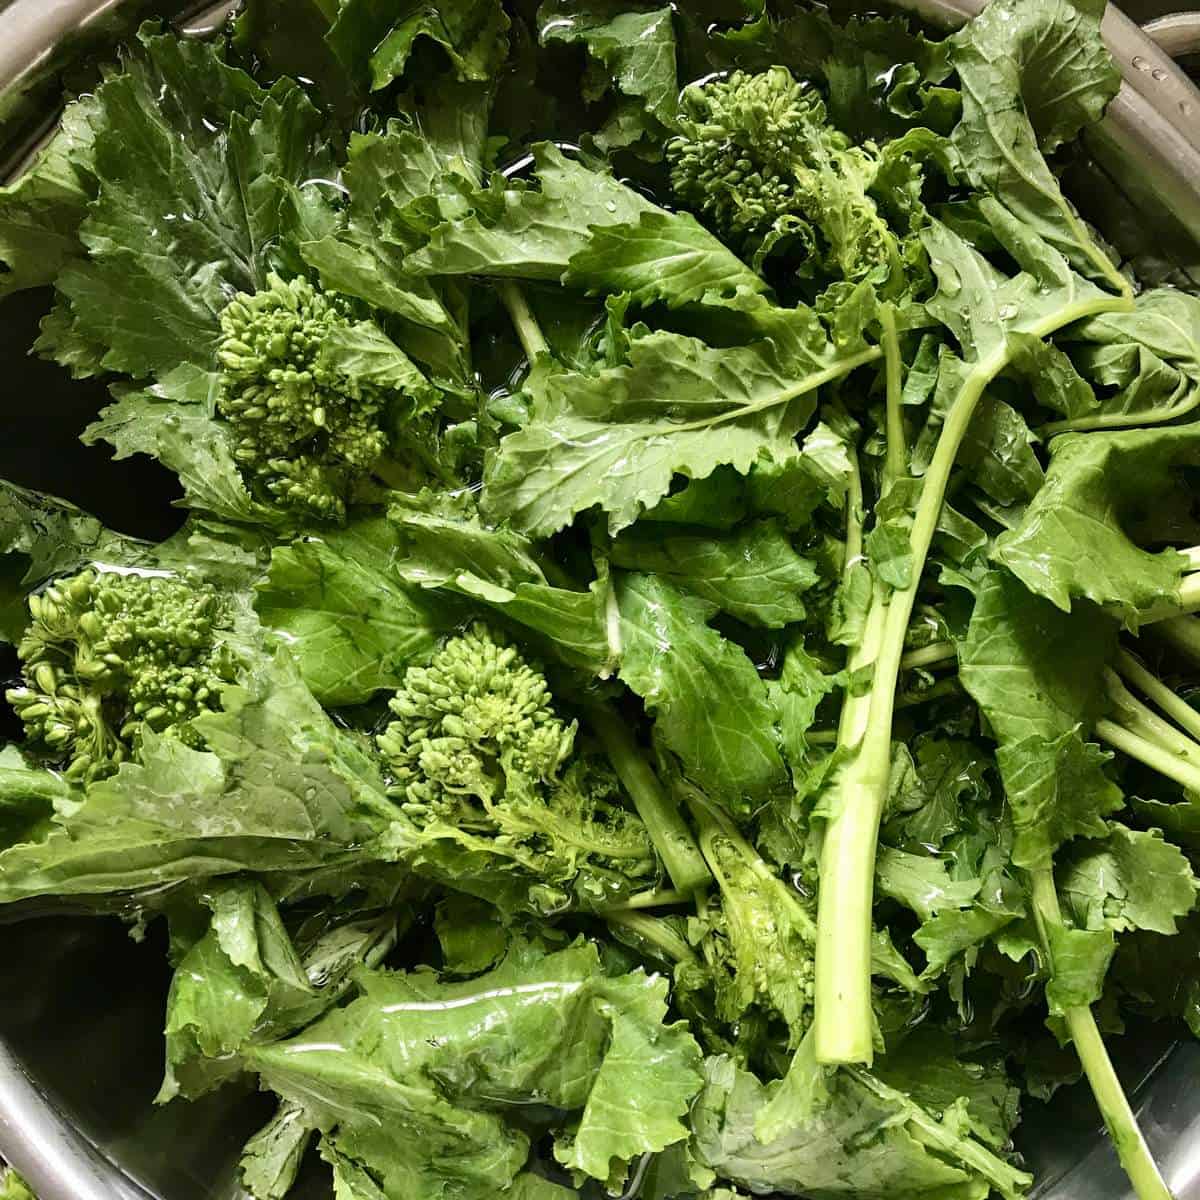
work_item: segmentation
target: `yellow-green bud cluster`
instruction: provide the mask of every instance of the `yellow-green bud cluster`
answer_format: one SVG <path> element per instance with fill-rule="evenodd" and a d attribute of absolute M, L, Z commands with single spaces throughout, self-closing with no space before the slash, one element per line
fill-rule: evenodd
<path fill-rule="evenodd" d="M 492 799 L 508 777 L 516 775 L 531 783 L 550 780 L 572 751 L 575 729 L 556 716 L 545 676 L 522 657 L 519 650 L 478 622 L 462 634 L 448 640 L 427 666 L 410 668 L 390 707 L 395 718 L 380 735 L 377 743 L 391 765 L 397 794 L 418 805 L 437 805 L 446 793 L 471 795 L 487 802 Z"/>
<path fill-rule="evenodd" d="M 794 80 L 785 68 L 773 68 L 757 75 L 741 72 L 687 89 L 684 95 L 685 118 L 682 133 L 667 144 L 673 190 L 687 205 L 709 217 L 722 232 L 739 238 L 765 235 L 782 216 L 805 215 L 806 197 L 796 177 L 794 166 L 805 157 L 798 140 L 804 128 L 825 123 L 824 104 L 815 92 Z"/>
<path fill-rule="evenodd" d="M 54 584 L 29 598 L 30 624 L 18 648 L 23 683 L 7 692 L 8 701 L 24 723 L 27 735 L 67 762 L 67 777 L 87 783 L 111 773 L 135 750 L 142 728 L 160 731 L 175 727 L 187 738 L 186 723 L 200 712 L 217 706 L 221 688 L 230 675 L 228 664 L 214 637 L 223 609 L 216 593 L 164 576 L 89 570 Z"/>
<path fill-rule="evenodd" d="M 318 291 L 303 277 L 287 282 L 272 274 L 263 292 L 237 295 L 222 312 L 218 359 L 223 377 L 217 410 L 233 427 L 237 438 L 234 453 L 241 470 L 285 508 L 320 519 L 341 521 L 353 484 L 373 467 L 387 447 L 381 424 L 387 393 L 374 385 L 355 380 L 330 365 L 326 349 L 330 336 L 352 324 L 345 302 Z"/>
<path fill-rule="evenodd" d="M 776 67 L 757 74 L 738 73 L 685 89 L 680 134 L 666 145 L 674 191 L 684 204 L 707 218 L 721 234 L 740 244 L 757 259 L 779 245 L 791 245 L 833 275 L 856 280 L 884 267 L 889 271 L 900 261 L 896 240 L 869 193 L 879 164 L 873 145 L 858 146 L 828 122 L 825 104 L 814 90 L 795 80 L 786 68 Z"/>

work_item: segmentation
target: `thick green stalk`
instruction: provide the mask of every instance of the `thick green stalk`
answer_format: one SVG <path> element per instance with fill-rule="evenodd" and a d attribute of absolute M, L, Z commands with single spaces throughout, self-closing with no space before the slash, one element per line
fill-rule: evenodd
<path fill-rule="evenodd" d="M 870 957 L 875 863 L 880 819 L 887 793 L 896 689 L 907 630 L 957 454 L 983 392 L 1009 361 L 1008 347 L 1002 344 L 973 367 L 951 406 L 924 480 L 910 535 L 912 568 L 909 586 L 895 590 L 888 604 L 874 673 L 867 726 L 856 754 L 837 782 L 822 853 L 816 960 L 815 1019 L 817 1059 L 823 1063 L 871 1063 L 874 1052 Z M 1103 296 L 1066 307 L 1027 331 L 1040 338 L 1094 313 L 1130 308 L 1129 299 Z"/>
<path fill-rule="evenodd" d="M 1140 690 L 1180 726 L 1195 738 L 1200 740 L 1200 713 L 1152 674 L 1140 661 L 1126 651 L 1122 650 L 1117 654 L 1116 665 L 1117 672 Z"/>
<path fill-rule="evenodd" d="M 1095 733 L 1100 739 L 1139 762 L 1190 791 L 1200 793 L 1200 767 L 1161 745 L 1108 719 L 1102 719 L 1096 722 Z"/>
<path fill-rule="evenodd" d="M 1065 1010 L 1064 1017 L 1078 1056 L 1122 1165 L 1140 1200 L 1174 1200 L 1159 1172 L 1108 1054 L 1090 1007 L 1081 1006 Z M 1048 933 L 1048 927 L 1061 927 L 1063 922 L 1052 870 L 1047 867 L 1030 872 L 1036 922 L 1050 971 L 1054 969 Z"/>
<path fill-rule="evenodd" d="M 1126 688 L 1117 672 L 1110 669 L 1105 672 L 1106 688 L 1114 706 L 1113 713 L 1127 730 L 1158 744 L 1164 749 L 1194 763 L 1200 764 L 1200 744 L 1156 713 Z M 1169 699 L 1190 708 L 1151 675 L 1145 684 L 1163 689 Z M 1144 671 L 1134 659 L 1126 668 L 1135 665 Z"/>
<path fill-rule="evenodd" d="M 599 738 L 619 778 L 629 793 L 638 812 L 676 890 L 689 894 L 710 884 L 711 877 L 698 847 L 681 813 L 672 802 L 623 720 L 608 707 L 596 705 L 588 709 L 589 722 Z"/>
<path fill-rule="evenodd" d="M 528 360 L 532 366 L 540 354 L 548 352 L 549 346 L 521 288 L 512 280 L 502 280 L 497 285 L 497 289 L 512 321 L 516 333 Z"/>
<path fill-rule="evenodd" d="M 903 422 L 901 369 L 902 365 L 894 309 L 890 304 L 883 304 L 879 312 L 885 358 L 886 398 L 886 451 L 885 472 L 889 483 L 901 477 L 907 469 L 907 448 Z"/>

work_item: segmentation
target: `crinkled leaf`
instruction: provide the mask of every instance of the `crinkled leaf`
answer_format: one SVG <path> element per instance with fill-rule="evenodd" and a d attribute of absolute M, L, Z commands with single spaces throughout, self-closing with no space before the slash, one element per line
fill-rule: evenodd
<path fill-rule="evenodd" d="M 746 810 L 787 785 L 787 775 L 780 752 L 769 692 L 746 654 L 706 624 L 715 611 L 711 604 L 683 593 L 661 577 L 631 574 L 616 579 L 621 631 L 621 677 L 655 715 L 657 732 L 700 786 L 736 810 Z"/>
<path fill-rule="evenodd" d="M 812 347 L 805 365 L 782 360 L 770 345 L 721 351 L 679 334 L 660 332 L 634 338 L 628 364 L 592 374 L 565 372 L 548 375 L 528 425 L 506 437 L 486 468 L 483 510 L 535 536 L 544 536 L 568 524 L 577 513 L 597 504 L 609 514 L 610 531 L 617 532 L 667 495 L 676 473 L 696 480 L 729 463 L 745 474 L 759 457 L 782 458 L 792 455 L 791 441 L 812 410 L 811 390 L 864 360 L 864 352 L 844 353 L 826 341 Z"/>
<path fill-rule="evenodd" d="M 610 553 L 613 565 L 664 577 L 746 623 L 767 628 L 779 628 L 791 622 L 802 620 L 805 614 L 802 593 L 818 582 L 815 565 L 798 554 L 777 522 L 759 520 L 723 537 L 662 525 L 635 525 L 615 540 Z"/>
<path fill-rule="evenodd" d="M 108 80 L 97 93 L 95 160 L 98 194 L 79 232 L 89 258 L 68 265 L 58 280 L 80 334 L 105 346 L 104 367 L 142 377 L 189 363 L 208 370 L 219 333 L 218 318 L 231 289 L 255 291 L 271 268 L 289 184 L 328 173 L 326 153 L 319 143 L 321 115 L 296 84 L 285 80 L 266 93 L 245 73 L 223 63 L 216 48 L 206 42 L 143 34 L 140 52 L 130 57 L 125 73 Z"/>
<path fill-rule="evenodd" d="M 1068 613 L 1080 598 L 1119 609 L 1127 624 L 1136 624 L 1140 611 L 1176 601 L 1186 560 L 1171 548 L 1153 553 L 1137 543 L 1156 540 L 1156 515 L 1188 486 L 1179 476 L 1180 468 L 1200 464 L 1200 427 L 1185 426 L 1116 433 L 1065 434 L 1051 444 L 1052 457 L 1045 484 L 1030 504 L 1018 526 L 998 539 L 994 556 L 1034 592 Z"/>
<path fill-rule="evenodd" d="M 402 76 L 419 39 L 429 39 L 442 47 L 458 79 L 487 82 L 494 74 L 507 54 L 509 20 L 499 0 L 444 0 L 435 7 L 417 0 L 405 0 L 401 3 L 385 3 L 380 0 L 344 0 L 326 37 L 329 45 L 353 78 L 369 78 L 371 90 L 379 90 Z"/>
<path fill-rule="evenodd" d="M 1106 838 L 1077 842 L 1063 854 L 1056 873 L 1061 899 L 1078 927 L 1092 930 L 1111 929 L 1118 932 L 1137 929 L 1168 935 L 1177 933 L 1177 919 L 1191 911 L 1197 898 L 1197 884 L 1187 857 L 1158 832 L 1135 830 L 1113 823 Z"/>
<path fill-rule="evenodd" d="M 408 665 L 425 657 L 453 622 L 418 588 L 404 585 L 396 569 L 399 546 L 395 531 L 385 517 L 364 518 L 341 530 L 301 539 L 273 550 L 268 579 L 259 589 L 255 605 L 265 626 L 281 632 L 304 680 L 321 704 L 336 706 L 364 702 L 380 689 L 398 686 Z"/>

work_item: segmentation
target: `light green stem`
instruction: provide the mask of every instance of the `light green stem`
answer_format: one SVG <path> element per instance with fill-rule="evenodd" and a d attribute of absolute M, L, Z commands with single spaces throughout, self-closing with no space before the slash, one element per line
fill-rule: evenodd
<path fill-rule="evenodd" d="M 1106 689 L 1113 704 L 1113 714 L 1121 725 L 1131 732 L 1158 744 L 1165 750 L 1195 763 L 1200 763 L 1200 745 L 1162 717 L 1126 688 L 1120 677 L 1114 670 L 1106 669 L 1105 675 Z"/>
<path fill-rule="evenodd" d="M 529 362 L 533 364 L 539 355 L 549 351 L 549 347 L 539 324 L 521 288 L 511 280 L 502 280 L 497 283 L 497 290 L 511 318 L 515 331 Z"/>
<path fill-rule="evenodd" d="M 1041 427 L 1038 432 L 1041 437 L 1048 438 L 1064 432 L 1147 427 L 1168 423 L 1188 414 L 1200 406 L 1200 387 L 1192 390 L 1186 398 L 1170 408 L 1140 413 L 1136 412 L 1091 414 L 1049 423 Z"/>
<path fill-rule="evenodd" d="M 1181 582 L 1177 599 L 1151 608 L 1138 614 L 1138 619 L 1141 626 L 1152 624 L 1159 626 L 1162 632 L 1168 632 L 1161 627 L 1174 620 L 1200 610 L 1200 572 L 1184 576 Z M 1200 648 L 1192 651 L 1200 662 Z M 1200 642 L 1199 638 L 1191 644 L 1195 646 Z M 1114 615 L 1121 616 L 1119 609 Z"/>
<path fill-rule="evenodd" d="M 1116 659 L 1116 671 L 1139 690 L 1195 739 L 1200 739 L 1200 713 L 1152 674 L 1139 660 L 1125 650 L 1119 650 Z M 1195 752 L 1200 752 L 1200 745 L 1195 745 Z"/>
<path fill-rule="evenodd" d="M 621 903 L 605 906 L 600 911 L 605 915 L 662 907 L 670 907 L 691 902 L 691 894 L 668 888 L 657 888 L 652 890 L 636 894 Z"/>
<path fill-rule="evenodd" d="M 930 667 L 955 660 L 957 656 L 956 646 L 950 642 L 936 642 L 921 648 L 907 652 L 902 656 L 900 664 L 902 670 Z"/>
<path fill-rule="evenodd" d="M 1168 642 L 1175 649 L 1183 654 L 1195 663 L 1200 664 L 1200 619 L 1189 615 L 1182 615 L 1155 623 L 1154 632 Z"/>
<path fill-rule="evenodd" d="M 888 484 L 900 479 L 906 472 L 908 458 L 902 411 L 902 396 L 901 357 L 894 310 L 891 304 L 883 304 L 879 311 L 885 362 L 886 394 L 886 449 L 885 470 Z"/>
<path fill-rule="evenodd" d="M 622 719 L 608 707 L 598 705 L 588 709 L 589 722 L 599 738 L 619 778 L 629 793 L 638 812 L 675 888 L 689 894 L 712 882 L 703 857 L 681 813 L 671 800 Z"/>
<path fill-rule="evenodd" d="M 867 727 L 855 759 L 843 770 L 826 827 L 822 854 L 815 973 L 814 1017 L 817 1059 L 823 1063 L 871 1063 L 874 1054 L 870 956 L 875 865 L 880 818 L 887 793 L 896 688 L 907 630 L 957 454 L 982 393 L 1009 361 L 1007 345 L 1000 346 L 974 366 L 951 406 L 925 477 L 910 536 L 912 563 L 910 585 L 894 592 L 888 605 L 874 674 Z M 1129 298 L 1103 296 L 1079 302 L 1045 318 L 1027 332 L 1041 338 L 1094 313 L 1131 308 Z"/>
<path fill-rule="evenodd" d="M 670 962 L 697 962 L 696 956 L 683 938 L 657 918 L 634 912 L 609 911 L 602 915 L 609 924 L 623 927 L 657 950 Z"/>
<path fill-rule="evenodd" d="M 1188 790 L 1200 794 L 1200 767 L 1165 749 L 1159 744 L 1107 719 L 1100 719 L 1095 726 L 1095 733 L 1103 741 Z"/>
<path fill-rule="evenodd" d="M 1122 1165 L 1140 1200 L 1173 1200 L 1172 1194 L 1161 1176 L 1122 1086 L 1117 1076 L 1090 1007 L 1080 1006 L 1065 1010 L 1063 1015 L 1077 1054 Z M 1051 974 L 1054 968 L 1047 927 L 1062 927 L 1063 921 L 1052 870 L 1048 867 L 1030 872 L 1036 922 Z"/>

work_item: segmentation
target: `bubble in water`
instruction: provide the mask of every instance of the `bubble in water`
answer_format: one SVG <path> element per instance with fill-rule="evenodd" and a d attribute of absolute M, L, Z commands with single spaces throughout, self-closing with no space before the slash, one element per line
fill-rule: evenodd
<path fill-rule="evenodd" d="M 1151 73 L 1154 80 L 1161 82 L 1167 79 L 1168 75 L 1164 69 L 1156 68 Z"/>
<path fill-rule="evenodd" d="M 1148 61 L 1140 56 L 1134 56 L 1131 61 L 1131 65 L 1136 69 L 1143 72 L 1147 72 L 1151 69 Z"/>

